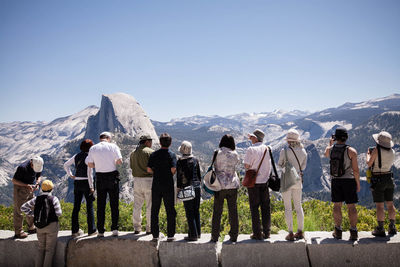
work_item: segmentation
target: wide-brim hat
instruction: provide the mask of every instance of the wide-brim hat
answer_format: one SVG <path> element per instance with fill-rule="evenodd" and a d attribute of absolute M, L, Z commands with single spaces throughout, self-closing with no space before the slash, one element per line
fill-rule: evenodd
<path fill-rule="evenodd" d="M 294 129 L 291 129 L 287 132 L 286 139 L 288 141 L 300 142 L 300 135 L 298 131 Z"/>
<path fill-rule="evenodd" d="M 262 130 L 258 129 L 256 129 L 253 133 L 249 133 L 248 135 L 249 139 L 251 137 L 253 137 L 257 138 L 258 141 L 262 142 L 265 136 L 265 134 Z"/>
<path fill-rule="evenodd" d="M 392 148 L 394 145 L 391 134 L 385 131 L 383 131 L 377 134 L 373 134 L 372 136 L 377 144 L 383 147 L 388 148 Z"/>

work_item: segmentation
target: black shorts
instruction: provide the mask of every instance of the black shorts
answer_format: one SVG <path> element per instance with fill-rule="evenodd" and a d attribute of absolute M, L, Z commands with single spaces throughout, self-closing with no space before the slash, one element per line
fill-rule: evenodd
<path fill-rule="evenodd" d="M 373 201 L 375 202 L 393 201 L 394 189 L 394 184 L 393 179 L 389 178 L 390 179 L 383 179 L 380 181 L 376 183 L 371 184 L 371 189 L 373 197 Z"/>
<path fill-rule="evenodd" d="M 358 202 L 357 187 L 357 185 L 355 179 L 335 178 L 333 178 L 331 182 L 331 194 L 332 202 L 344 202 L 347 204 L 353 204 Z"/>

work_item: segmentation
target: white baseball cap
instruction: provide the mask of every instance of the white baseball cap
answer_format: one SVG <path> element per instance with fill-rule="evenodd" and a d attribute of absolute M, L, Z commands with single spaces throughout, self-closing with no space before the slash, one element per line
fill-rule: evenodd
<path fill-rule="evenodd" d="M 44 163 L 43 159 L 39 156 L 35 156 L 35 157 L 31 159 L 32 164 L 33 168 L 34 171 L 38 173 L 41 172 L 42 172 Z"/>

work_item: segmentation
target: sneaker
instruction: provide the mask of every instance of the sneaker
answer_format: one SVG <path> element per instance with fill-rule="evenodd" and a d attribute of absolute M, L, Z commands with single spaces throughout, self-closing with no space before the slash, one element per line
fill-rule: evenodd
<path fill-rule="evenodd" d="M 22 232 L 18 234 L 15 234 L 14 238 L 17 239 L 23 239 L 28 237 L 28 234 L 24 232 Z"/>
<path fill-rule="evenodd" d="M 217 243 L 218 241 L 218 239 L 211 238 L 209 242 L 212 243 Z"/>
<path fill-rule="evenodd" d="M 294 234 L 294 238 L 297 239 L 304 239 L 304 233 L 303 232 L 299 230 L 298 232 Z"/>
<path fill-rule="evenodd" d="M 33 234 L 37 233 L 37 229 L 35 228 L 33 229 L 28 229 L 28 234 Z"/>
<path fill-rule="evenodd" d="M 118 236 L 119 232 L 118 234 L 118 230 L 113 230 L 112 232 L 112 236 Z"/>
<path fill-rule="evenodd" d="M 88 233 L 88 236 L 92 236 L 97 234 L 98 233 L 96 229 L 94 232 Z"/>
<path fill-rule="evenodd" d="M 147 232 L 144 234 L 149 235 L 151 234 L 151 232 Z"/>
<path fill-rule="evenodd" d="M 372 235 L 379 237 L 384 237 L 386 236 L 384 228 L 381 228 L 377 226 L 372 233 Z"/>
<path fill-rule="evenodd" d="M 197 237 L 193 237 L 185 236 L 184 239 L 186 241 L 190 241 L 188 242 L 193 241 L 197 241 L 198 240 Z"/>
<path fill-rule="evenodd" d="M 134 233 L 135 234 L 140 234 L 140 231 L 135 230 Z"/>
<path fill-rule="evenodd" d="M 104 233 L 99 233 L 98 232 L 97 237 L 101 238 L 99 237 L 104 237 Z"/>
<path fill-rule="evenodd" d="M 288 241 L 294 241 L 295 239 L 293 232 L 289 232 L 289 234 L 284 238 Z"/>
<path fill-rule="evenodd" d="M 350 229 L 350 236 L 349 240 L 354 241 L 356 241 L 358 238 L 358 232 L 359 231 L 355 230 Z"/>
<path fill-rule="evenodd" d="M 388 231 L 389 236 L 390 235 L 395 235 L 397 234 L 397 230 L 395 225 L 391 225 L 390 223 Z"/>
<path fill-rule="evenodd" d="M 168 237 L 167 240 L 167 242 L 171 242 L 175 241 L 175 237 Z"/>
<path fill-rule="evenodd" d="M 75 238 L 83 235 L 84 234 L 83 230 L 79 229 L 78 232 L 74 233 L 72 233 L 72 237 Z"/>
<path fill-rule="evenodd" d="M 236 243 L 237 241 L 237 236 L 236 238 L 230 237 L 229 241 L 233 243 Z"/>
<path fill-rule="evenodd" d="M 153 237 L 151 241 L 154 242 L 158 242 L 159 238 L 157 237 Z"/>
<path fill-rule="evenodd" d="M 337 228 L 338 227 L 335 227 L 334 232 L 332 234 L 335 239 L 342 239 L 342 230 Z"/>

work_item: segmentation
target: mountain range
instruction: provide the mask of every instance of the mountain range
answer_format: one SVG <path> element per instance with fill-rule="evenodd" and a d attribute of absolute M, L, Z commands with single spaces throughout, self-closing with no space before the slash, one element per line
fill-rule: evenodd
<path fill-rule="evenodd" d="M 73 115 L 48 122 L 22 122 L 0 123 L 0 204 L 12 204 L 12 185 L 10 181 L 17 166 L 26 159 L 40 153 L 45 160 L 45 167 L 43 175 L 53 180 L 56 184 L 55 194 L 67 201 L 72 201 L 72 180 L 67 177 L 62 167 L 63 163 L 79 150 L 79 144 L 84 137 L 97 141 L 99 132 L 107 130 L 115 133 L 114 140 L 120 147 L 125 162 L 120 169 L 122 179 L 121 188 L 121 198 L 132 202 L 133 181 L 129 166 L 129 156 L 136 146 L 140 135 L 147 133 L 155 139 L 154 146 L 158 147 L 157 136 L 163 132 L 169 132 L 173 138 L 171 149 L 176 152 L 183 139 L 192 142 L 194 155 L 199 158 L 203 172 L 210 163 L 212 154 L 218 146 L 220 138 L 227 133 L 232 134 L 236 141 L 238 153 L 243 156 L 250 143 L 246 135 L 258 127 L 266 133 L 265 142 L 273 147 L 274 157 L 278 160 L 279 152 L 285 145 L 285 135 L 289 129 L 296 128 L 300 133 L 308 155 L 308 165 L 305 171 L 304 188 L 305 197 L 329 200 L 330 183 L 327 159 L 323 158 L 323 152 L 331 135 L 339 125 L 349 129 L 349 143 L 359 151 L 359 165 L 363 176 L 365 172 L 365 153 L 368 147 L 374 144 L 372 134 L 384 130 L 392 132 L 394 143 L 400 144 L 400 94 L 395 94 L 390 96 L 357 103 L 346 103 L 340 106 L 313 113 L 298 110 L 287 112 L 280 110 L 258 113 L 243 113 L 227 116 L 197 116 L 175 119 L 168 122 L 151 121 L 141 106 L 132 96 L 122 93 L 102 96 L 100 108 L 91 106 Z M 363 205 L 370 206 L 372 202 L 368 185 L 363 180 L 362 189 L 359 195 L 360 201 Z M 396 145 L 396 160 L 393 171 L 400 176 L 400 147 Z M 400 192 L 396 190 L 396 201 L 399 202 Z"/>

